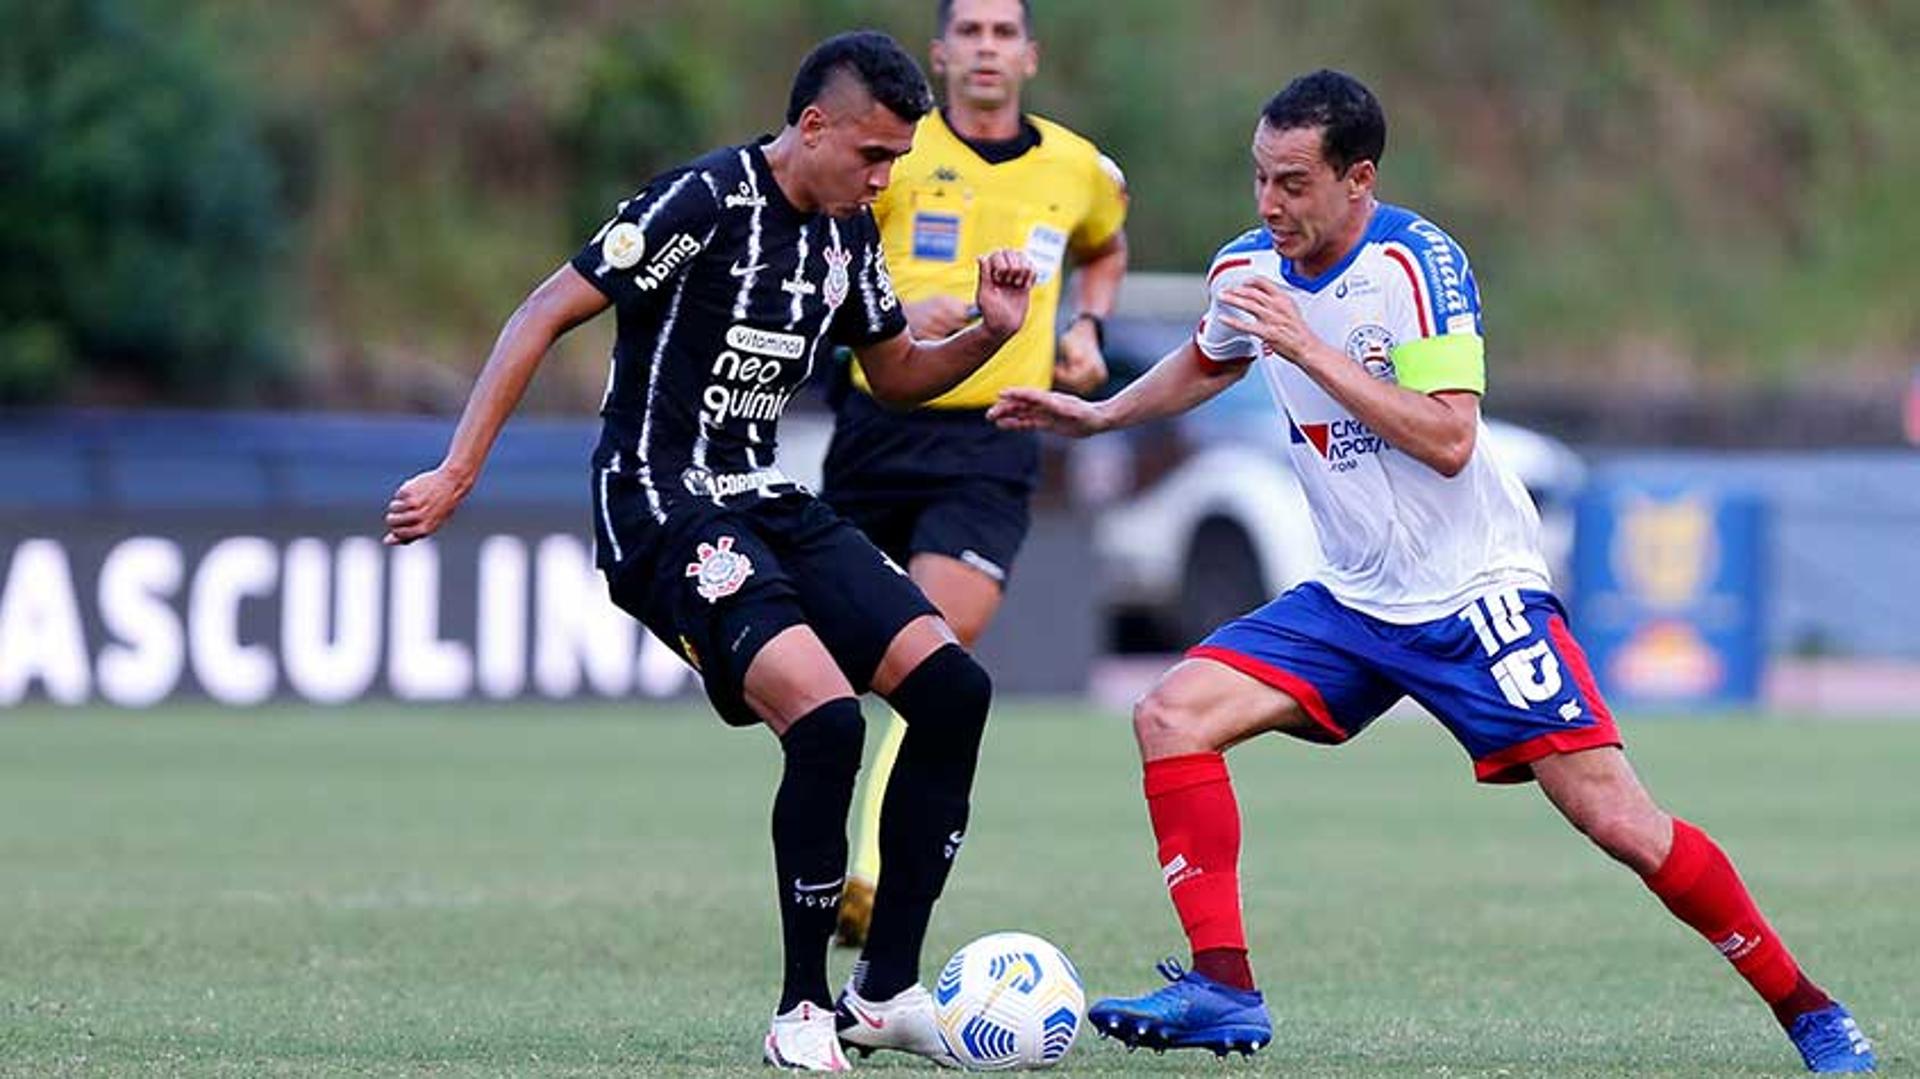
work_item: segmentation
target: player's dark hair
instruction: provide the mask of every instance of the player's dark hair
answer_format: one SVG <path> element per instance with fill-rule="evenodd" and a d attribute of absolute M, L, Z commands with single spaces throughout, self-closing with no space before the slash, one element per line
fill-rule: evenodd
<path fill-rule="evenodd" d="M 938 0 L 937 9 L 937 24 L 939 35 L 944 36 L 951 22 L 954 0 Z M 1031 37 L 1032 28 L 1031 5 L 1030 0 L 1021 0 L 1022 22 L 1024 31 Z"/>
<path fill-rule="evenodd" d="M 839 34 L 819 44 L 805 57 L 793 81 L 786 119 L 789 125 L 797 123 L 805 107 L 816 102 L 825 88 L 841 73 L 856 79 L 874 99 L 902 119 L 914 123 L 933 109 L 933 93 L 917 62 L 890 36 L 879 31 L 865 30 Z"/>
<path fill-rule="evenodd" d="M 1370 161 L 1377 165 L 1384 153 L 1387 126 L 1383 111 L 1376 97 L 1358 80 L 1344 72 L 1323 69 L 1296 78 L 1263 106 L 1262 122 L 1277 131 L 1316 127 L 1323 128 L 1322 154 L 1337 175 L 1343 176 L 1355 162 Z"/>

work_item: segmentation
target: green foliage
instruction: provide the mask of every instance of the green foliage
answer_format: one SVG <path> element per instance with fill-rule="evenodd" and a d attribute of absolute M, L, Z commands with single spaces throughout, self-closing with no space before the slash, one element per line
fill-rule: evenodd
<path fill-rule="evenodd" d="M 578 111 L 562 120 L 563 143 L 570 155 L 575 177 L 570 217 L 578 222 L 609 214 L 611 204 L 633 193 L 648 178 L 706 150 L 708 136 L 740 109 L 735 85 L 712 54 L 701 50 L 681 27 L 662 30 L 628 28 L 605 37 L 580 75 L 584 90 Z"/>
<path fill-rule="evenodd" d="M 651 174 L 708 148 L 778 129 L 797 59 L 826 34 L 867 24 L 892 32 L 924 60 L 935 0 L 648 0 L 464 0 L 460 3 L 261 4 L 246 0 L 0 0 L 8 32 L 0 50 L 0 241 L 0 397 L 46 397 L 90 364 L 190 395 L 245 382 L 272 288 L 296 320 L 309 373 L 333 400 L 364 404 L 456 399 L 508 310 Z M 1431 215 L 1467 247 L 1484 290 L 1497 378 L 1555 384 L 1884 377 L 1920 352 L 1920 201 L 1920 111 L 1911 108 L 1911 73 L 1920 69 L 1920 5 L 1837 0 L 1790 4 L 1648 0 L 1608 7 L 1568 0 L 1273 5 L 1250 0 L 1051 0 L 1034 8 L 1042 59 L 1030 106 L 1092 137 L 1127 169 L 1134 197 L 1130 231 L 1136 268 L 1196 272 L 1220 242 L 1253 224 L 1246 151 L 1258 107 L 1293 74 L 1328 65 L 1355 72 L 1381 93 L 1391 124 L 1382 195 Z M 542 380 L 544 404 L 587 405 L 599 393 L 598 358 Z M 265 130 L 296 203 L 278 208 L 256 125 Z M 298 222 L 284 280 L 271 273 L 286 219 Z M 567 347 L 578 356 L 603 347 L 592 330 Z"/>
<path fill-rule="evenodd" d="M 233 396 L 269 373 L 272 275 L 284 228 L 269 162 L 235 91 L 212 75 L 209 55 L 143 21 L 129 5 L 108 0 L 3 0 L 0 19 L 7 31 L 0 51 L 0 247 L 0 401 L 46 400 L 88 378 L 148 387 L 178 400 L 213 400 Z"/>

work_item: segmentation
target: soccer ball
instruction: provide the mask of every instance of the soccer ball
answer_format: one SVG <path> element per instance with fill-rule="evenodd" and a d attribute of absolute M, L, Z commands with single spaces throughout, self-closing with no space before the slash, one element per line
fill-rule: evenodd
<path fill-rule="evenodd" d="M 1085 996 L 1079 975 L 1064 953 L 1044 939 L 1024 932 L 1000 932 L 983 936 L 960 948 L 944 966 L 933 990 L 938 1026 L 950 1052 L 968 1070 L 1042 1069 L 1058 1062 L 1071 1048 L 1085 1013 Z"/>

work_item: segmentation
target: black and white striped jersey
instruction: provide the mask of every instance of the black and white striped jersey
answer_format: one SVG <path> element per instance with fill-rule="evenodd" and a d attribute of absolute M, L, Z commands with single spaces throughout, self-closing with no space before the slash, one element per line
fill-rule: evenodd
<path fill-rule="evenodd" d="M 618 329 L 602 412 L 604 427 L 595 467 L 636 478 L 656 521 L 685 500 L 728 503 L 797 489 L 776 467 L 776 423 L 800 384 L 831 362 L 833 345 L 863 346 L 903 333 L 907 325 L 887 272 L 875 222 L 866 210 L 844 220 L 798 211 L 785 199 L 758 143 L 717 150 L 656 178 L 626 202 L 572 260 L 572 266 L 613 301 Z"/>

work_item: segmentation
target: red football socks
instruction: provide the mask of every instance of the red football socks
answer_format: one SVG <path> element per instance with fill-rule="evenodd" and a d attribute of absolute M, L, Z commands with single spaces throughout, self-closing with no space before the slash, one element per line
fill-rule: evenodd
<path fill-rule="evenodd" d="M 1242 920 L 1238 871 L 1241 829 L 1238 807 L 1222 753 L 1206 752 L 1150 760 L 1145 764 L 1144 788 L 1163 875 L 1193 952 L 1195 972 L 1237 988 L 1253 989 Z"/>
<path fill-rule="evenodd" d="M 1678 918 L 1696 930 L 1721 952 L 1772 1008 L 1783 1026 L 1799 1015 L 1830 1003 L 1825 994 L 1802 974 L 1795 960 L 1763 917 L 1729 859 L 1707 834 L 1690 824 L 1675 817 L 1672 851 L 1659 869 L 1644 882 Z"/>

